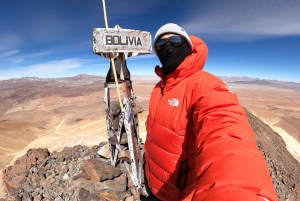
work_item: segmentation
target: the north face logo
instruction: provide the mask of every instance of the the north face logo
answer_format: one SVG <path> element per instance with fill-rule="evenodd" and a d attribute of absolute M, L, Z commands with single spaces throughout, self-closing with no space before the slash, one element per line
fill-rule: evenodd
<path fill-rule="evenodd" d="M 179 103 L 179 100 L 174 98 L 172 100 L 168 100 L 169 105 L 173 106 L 178 107 Z"/>

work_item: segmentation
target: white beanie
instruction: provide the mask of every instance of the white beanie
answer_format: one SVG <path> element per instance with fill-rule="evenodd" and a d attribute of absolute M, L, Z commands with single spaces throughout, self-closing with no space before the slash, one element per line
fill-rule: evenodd
<path fill-rule="evenodd" d="M 154 39 L 154 43 L 163 35 L 167 33 L 172 33 L 180 35 L 184 37 L 188 43 L 189 47 L 190 45 L 191 50 L 193 49 L 193 45 L 190 39 L 190 38 L 184 29 L 178 25 L 174 23 L 168 23 L 159 28 L 155 35 Z M 154 49 L 156 53 L 156 48 L 154 48 Z"/>

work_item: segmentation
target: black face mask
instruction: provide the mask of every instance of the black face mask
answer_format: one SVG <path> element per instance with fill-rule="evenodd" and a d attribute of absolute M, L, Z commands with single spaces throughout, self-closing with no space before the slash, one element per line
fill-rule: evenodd
<path fill-rule="evenodd" d="M 160 61 L 162 65 L 162 70 L 163 70 L 165 74 L 169 74 L 175 70 L 184 60 L 187 56 L 191 54 L 191 50 L 187 42 L 185 40 L 182 45 L 178 47 L 173 47 L 173 46 L 169 44 L 161 51 L 157 51 L 157 54 Z"/>

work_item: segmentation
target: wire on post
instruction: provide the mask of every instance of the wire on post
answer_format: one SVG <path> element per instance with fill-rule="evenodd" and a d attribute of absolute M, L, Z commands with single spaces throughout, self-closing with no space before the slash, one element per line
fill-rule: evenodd
<path fill-rule="evenodd" d="M 123 105 L 120 93 L 118 82 L 116 71 L 114 60 L 113 55 L 112 57 L 112 53 L 109 53 L 110 57 L 110 59 L 109 57 L 111 63 L 112 63 L 113 72 L 116 86 L 118 95 L 119 103 L 120 103 L 120 107 L 123 108 Z M 108 24 L 106 11 L 106 7 L 105 0 L 102 0 L 103 7 L 104 17 L 104 18 L 106 29 L 108 29 Z"/>

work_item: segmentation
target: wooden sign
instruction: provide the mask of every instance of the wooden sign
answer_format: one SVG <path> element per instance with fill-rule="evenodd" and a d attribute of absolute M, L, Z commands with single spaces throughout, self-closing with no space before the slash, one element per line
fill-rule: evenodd
<path fill-rule="evenodd" d="M 127 29 L 123 29 L 118 25 L 114 28 L 94 28 L 93 33 L 93 51 L 95 54 L 108 53 L 131 53 L 130 55 L 134 56 L 142 54 L 147 54 L 152 53 L 151 33 L 146 31 L 135 30 Z"/>

